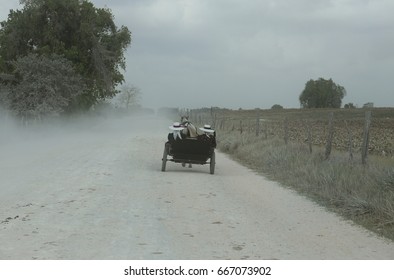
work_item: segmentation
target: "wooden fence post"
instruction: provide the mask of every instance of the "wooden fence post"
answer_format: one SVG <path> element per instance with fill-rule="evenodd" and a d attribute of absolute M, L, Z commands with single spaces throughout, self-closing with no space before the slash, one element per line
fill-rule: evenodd
<path fill-rule="evenodd" d="M 216 128 L 217 117 L 217 113 L 215 111 L 213 107 L 212 106 L 210 110 L 211 122 L 211 126 L 214 128 Z"/>
<path fill-rule="evenodd" d="M 326 161 L 329 157 L 331 153 L 332 143 L 334 131 L 333 126 L 333 119 L 334 115 L 332 111 L 329 115 L 329 121 L 328 134 L 326 146 L 325 155 L 325 157 Z"/>
<path fill-rule="evenodd" d="M 260 131 L 260 121 L 259 114 L 256 119 L 256 135 L 258 138 Z"/>
<path fill-rule="evenodd" d="M 287 117 L 285 117 L 284 122 L 284 139 L 286 146 L 288 143 L 288 121 Z"/>
<path fill-rule="evenodd" d="M 224 126 L 225 121 L 223 118 L 220 123 L 220 129 L 223 130 L 224 130 L 225 124 Z"/>
<path fill-rule="evenodd" d="M 352 161 L 353 159 L 353 143 L 352 134 L 349 126 L 346 120 L 345 119 L 345 123 L 348 135 L 348 142 L 349 156 L 349 160 Z"/>
<path fill-rule="evenodd" d="M 264 134 L 266 140 L 268 137 L 268 127 L 267 122 L 265 122 L 264 129 Z"/>
<path fill-rule="evenodd" d="M 310 154 L 312 154 L 312 136 L 310 124 L 309 122 L 306 122 L 304 123 L 307 131 L 307 140 Z"/>
<path fill-rule="evenodd" d="M 362 153 L 362 164 L 366 164 L 368 152 L 369 138 L 369 132 L 371 120 L 371 111 L 367 111 L 365 114 L 365 123 L 363 137 L 363 141 L 361 149 Z"/>

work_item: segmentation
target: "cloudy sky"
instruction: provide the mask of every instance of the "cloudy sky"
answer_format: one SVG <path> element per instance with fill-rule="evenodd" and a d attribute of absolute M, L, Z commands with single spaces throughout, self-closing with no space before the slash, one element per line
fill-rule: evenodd
<path fill-rule="evenodd" d="M 141 88 L 143 106 L 155 108 L 165 106 L 193 108 L 214 106 L 232 108 L 269 108 L 276 103 L 288 108 L 299 108 L 298 98 L 308 80 L 322 77 L 326 79 L 332 78 L 334 82 L 345 87 L 347 94 L 342 103 L 351 102 L 361 107 L 365 102 L 374 102 L 376 106 L 394 106 L 394 91 L 393 87 L 394 69 L 394 0 L 92 0 L 96 7 L 107 7 L 112 10 L 117 26 L 125 25 L 132 31 L 133 41 L 126 55 L 127 63 L 126 82 Z M 10 8 L 18 8 L 18 1 L 0 0 L 0 17 L 5 20 Z"/>

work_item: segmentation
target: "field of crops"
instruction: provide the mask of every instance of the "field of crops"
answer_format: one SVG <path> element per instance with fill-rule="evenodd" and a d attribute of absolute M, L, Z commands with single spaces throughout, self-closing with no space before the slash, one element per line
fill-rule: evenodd
<path fill-rule="evenodd" d="M 215 108 L 211 109 L 204 109 L 192 110 L 189 112 L 191 119 L 199 123 L 211 123 L 220 133 L 220 130 L 224 131 L 235 130 L 241 133 L 251 133 L 256 134 L 256 128 L 262 137 L 276 137 L 284 138 L 286 127 L 289 141 L 298 142 L 307 142 L 310 134 L 312 145 L 324 146 L 326 143 L 328 135 L 329 113 L 333 113 L 334 136 L 332 144 L 334 149 L 348 151 L 350 141 L 352 144 L 352 149 L 355 154 L 360 150 L 362 144 L 365 122 L 365 115 L 366 111 L 371 111 L 372 116 L 369 137 L 369 153 L 381 156 L 394 157 L 394 108 L 345 109 L 296 109 L 266 110 L 257 109 L 251 110 L 232 110 L 226 109 Z"/>

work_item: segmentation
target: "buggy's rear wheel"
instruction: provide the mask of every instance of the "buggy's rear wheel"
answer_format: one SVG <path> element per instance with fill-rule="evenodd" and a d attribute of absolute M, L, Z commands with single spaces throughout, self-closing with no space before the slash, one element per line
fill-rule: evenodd
<path fill-rule="evenodd" d="M 215 168 L 215 152 L 213 151 L 211 156 L 210 163 L 210 174 L 214 174 Z"/>
<path fill-rule="evenodd" d="M 169 148 L 167 145 L 165 145 L 162 159 L 162 166 L 161 171 L 163 171 L 164 172 L 166 168 L 167 157 Z"/>

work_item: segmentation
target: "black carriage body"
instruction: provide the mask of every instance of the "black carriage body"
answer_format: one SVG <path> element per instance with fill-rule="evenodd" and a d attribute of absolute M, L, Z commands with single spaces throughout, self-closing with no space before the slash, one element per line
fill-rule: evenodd
<path fill-rule="evenodd" d="M 169 149 L 169 155 L 173 157 L 173 162 L 182 162 L 200 164 L 205 164 L 207 160 L 212 156 L 213 149 L 208 143 L 199 141 L 196 139 L 190 138 L 192 139 L 186 139 L 174 142 L 170 144 Z"/>
<path fill-rule="evenodd" d="M 210 173 L 214 175 L 215 159 L 215 149 L 210 143 L 201 141 L 195 138 L 187 138 L 183 140 L 179 140 L 171 142 L 167 142 L 164 149 L 163 158 L 162 171 L 165 171 L 167 161 L 171 161 L 177 163 L 198 164 L 202 165 L 206 164 L 210 164 Z M 167 159 L 168 155 L 171 158 Z"/>

